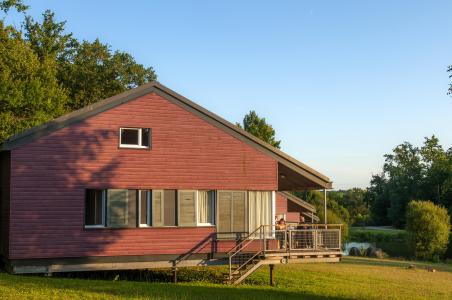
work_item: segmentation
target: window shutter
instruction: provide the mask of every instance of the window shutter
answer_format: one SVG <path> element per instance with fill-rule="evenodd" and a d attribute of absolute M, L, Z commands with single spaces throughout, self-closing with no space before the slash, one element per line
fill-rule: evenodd
<path fill-rule="evenodd" d="M 178 214 L 179 218 L 178 223 L 179 226 L 196 226 L 196 191 L 178 191 Z"/>
<path fill-rule="evenodd" d="M 153 190 L 152 193 L 152 226 L 158 227 L 159 226 L 163 226 L 163 191 L 161 190 Z"/>
<path fill-rule="evenodd" d="M 232 232 L 246 232 L 247 227 L 246 224 L 246 196 L 245 192 L 232 192 L 233 202 Z"/>
<path fill-rule="evenodd" d="M 231 223 L 232 201 L 232 193 L 227 191 L 218 191 L 217 196 L 218 194 L 217 203 L 217 231 L 220 233 L 232 233 Z"/>
<path fill-rule="evenodd" d="M 108 227 L 126 227 L 128 224 L 128 190 L 110 189 L 108 191 L 108 195 L 107 199 L 108 203 L 107 207 L 108 207 L 107 223 Z"/>
<path fill-rule="evenodd" d="M 163 219 L 163 225 L 166 226 L 177 226 L 177 219 L 176 215 L 177 211 L 176 194 L 176 190 L 164 190 L 163 205 L 163 212 L 164 210 Z"/>

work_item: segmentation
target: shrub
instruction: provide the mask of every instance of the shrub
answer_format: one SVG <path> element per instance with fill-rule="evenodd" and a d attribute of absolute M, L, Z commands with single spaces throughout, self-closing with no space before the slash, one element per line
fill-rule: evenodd
<path fill-rule="evenodd" d="M 419 201 L 413 200 L 408 205 L 406 215 L 406 228 L 408 232 L 410 241 L 414 248 L 416 257 L 420 259 L 425 259 L 432 260 L 437 259 L 445 253 L 448 243 L 450 228 L 450 218 L 445 208 L 437 205 L 429 201 Z"/>

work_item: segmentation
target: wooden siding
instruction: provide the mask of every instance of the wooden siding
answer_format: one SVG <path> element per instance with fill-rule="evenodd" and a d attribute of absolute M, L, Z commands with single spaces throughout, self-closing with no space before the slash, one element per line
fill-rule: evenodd
<path fill-rule="evenodd" d="M 287 208 L 288 204 L 288 199 L 279 193 L 276 193 L 275 205 L 276 215 L 281 214 L 286 214 L 288 210 Z"/>
<path fill-rule="evenodd" d="M 85 188 L 164 189 L 277 190 L 277 162 L 263 153 L 155 94 L 149 94 L 65 128 L 11 151 L 12 172 L 11 191 L 12 191 L 10 233 L 10 259 L 64 257 L 169 254 L 185 253 L 205 243 L 201 251 L 208 252 L 219 245 L 209 245 L 214 228 L 142 228 L 85 230 L 83 226 Z M 152 150 L 118 148 L 119 130 L 121 126 L 152 128 Z"/>
<path fill-rule="evenodd" d="M 9 215 L 10 189 L 10 168 L 11 164 L 10 159 L 10 154 L 9 150 L 4 152 L 0 152 L 0 258 L 2 256 L 6 258 L 8 257 L 9 243 L 9 221 L 10 213 Z M 0 261 L 1 264 L 1 258 Z"/>

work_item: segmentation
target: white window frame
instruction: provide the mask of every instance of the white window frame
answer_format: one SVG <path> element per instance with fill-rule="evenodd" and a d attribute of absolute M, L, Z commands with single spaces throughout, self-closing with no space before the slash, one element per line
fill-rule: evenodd
<path fill-rule="evenodd" d="M 146 190 L 147 214 L 146 213 L 147 218 L 146 219 L 146 223 L 142 223 L 141 216 L 141 191 L 143 190 L 137 190 L 138 192 L 138 212 L 137 210 L 138 218 L 138 227 L 147 228 L 147 227 L 151 227 L 151 211 L 152 211 L 150 206 L 151 204 L 151 198 L 152 190 Z"/>
<path fill-rule="evenodd" d="M 196 222 L 198 227 L 208 227 L 215 226 L 216 206 L 216 200 L 217 196 L 216 194 L 216 190 L 197 190 L 196 193 Z M 206 192 L 212 192 L 214 198 L 212 200 L 212 211 L 211 222 L 207 223 L 200 223 L 199 220 L 199 214 L 198 205 L 199 207 L 198 201 L 199 197 L 198 195 L 200 191 Z"/>
<path fill-rule="evenodd" d="M 150 145 L 151 141 L 150 142 L 151 136 L 149 136 L 149 146 L 142 146 L 142 130 L 147 128 L 126 127 L 125 127 L 120 127 L 119 132 L 119 147 L 122 148 L 144 149 L 150 149 Z M 122 141 L 122 130 L 137 130 L 138 132 L 138 144 L 123 144 Z"/>
<path fill-rule="evenodd" d="M 94 225 L 84 225 L 84 228 L 106 228 L 106 191 L 104 188 L 102 191 L 101 189 L 102 205 L 102 224 Z"/>

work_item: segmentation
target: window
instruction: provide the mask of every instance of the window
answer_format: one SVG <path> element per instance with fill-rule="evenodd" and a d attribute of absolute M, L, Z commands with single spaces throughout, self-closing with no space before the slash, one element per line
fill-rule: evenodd
<path fill-rule="evenodd" d="M 150 148 L 151 140 L 151 128 L 120 128 L 120 148 L 141 148 L 146 149 Z"/>
<path fill-rule="evenodd" d="M 214 214 L 215 196 L 215 192 L 213 191 L 198 191 L 198 225 L 213 225 L 214 223 Z"/>
<path fill-rule="evenodd" d="M 136 214 L 137 210 L 136 208 L 137 202 L 137 190 L 115 189 L 111 189 L 107 191 L 107 226 L 115 228 L 130 227 L 137 227 L 137 222 Z"/>
<path fill-rule="evenodd" d="M 151 216 L 150 212 L 151 202 L 151 192 L 148 190 L 139 190 L 138 193 L 138 201 L 139 221 L 138 223 L 140 227 L 146 227 L 151 225 Z"/>
<path fill-rule="evenodd" d="M 236 238 L 238 235 L 247 233 L 247 212 L 246 191 L 218 191 L 217 206 L 217 231 L 220 235 L 220 237 L 227 238 Z"/>
<path fill-rule="evenodd" d="M 98 190 L 90 189 L 86 191 L 85 208 L 85 225 L 88 227 L 103 227 L 105 224 L 104 220 L 105 220 L 104 212 L 105 202 L 105 190 Z"/>

